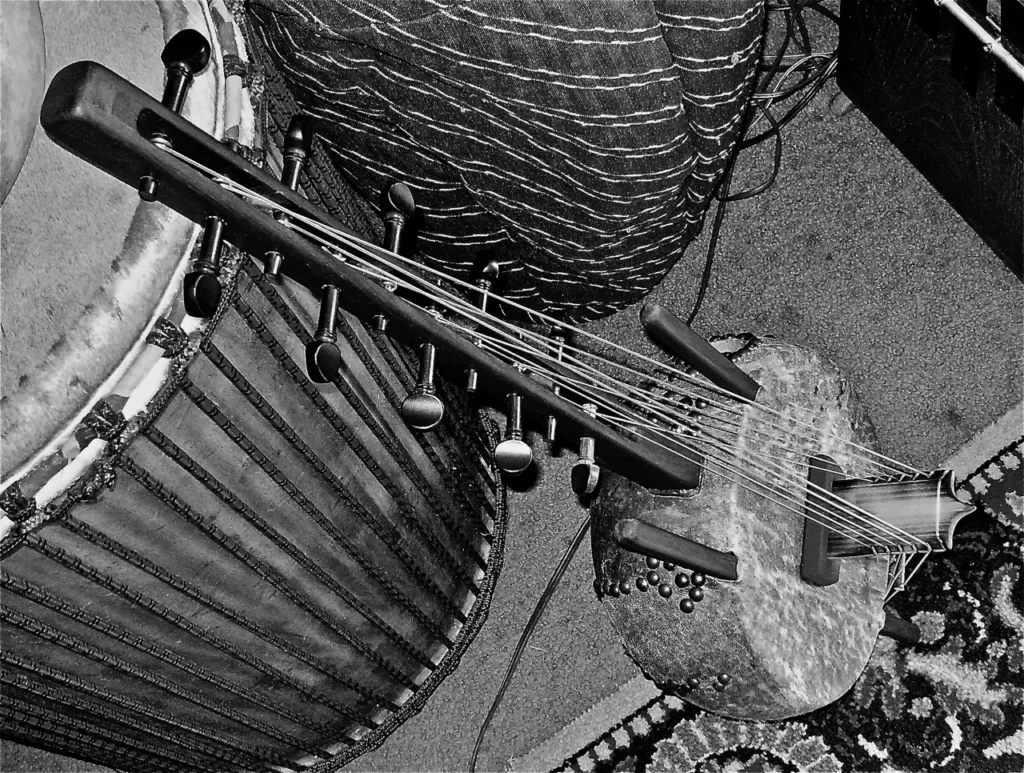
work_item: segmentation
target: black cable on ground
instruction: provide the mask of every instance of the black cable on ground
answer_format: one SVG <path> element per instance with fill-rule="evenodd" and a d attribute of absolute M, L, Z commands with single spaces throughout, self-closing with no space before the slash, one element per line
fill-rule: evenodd
<path fill-rule="evenodd" d="M 521 635 L 509 664 L 507 671 L 477 737 L 470 764 L 470 773 L 475 773 L 478 757 L 485 735 L 488 730 L 521 660 L 522 654 L 548 604 L 589 530 L 591 521 L 589 513 L 577 531 L 570 544 L 563 553 Z"/>

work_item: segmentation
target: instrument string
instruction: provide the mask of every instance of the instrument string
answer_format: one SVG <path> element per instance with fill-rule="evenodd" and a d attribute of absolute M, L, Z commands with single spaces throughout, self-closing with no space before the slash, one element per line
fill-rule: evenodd
<path fill-rule="evenodd" d="M 540 359 L 545 359 L 559 367 L 582 373 L 585 368 L 587 378 L 600 380 L 605 378 L 615 384 L 624 383 L 613 379 L 604 372 L 583 362 L 572 355 L 592 356 L 589 352 L 569 346 L 567 351 L 563 350 L 563 359 L 557 360 L 543 350 L 551 343 L 536 334 L 513 327 L 516 335 L 507 338 L 518 350 L 517 357 L 509 356 L 509 360 L 536 362 Z M 711 420 L 738 428 L 747 417 L 735 404 L 718 401 L 710 397 L 701 397 L 695 392 L 687 392 L 679 386 L 666 381 L 655 381 L 656 385 L 689 399 L 700 399 L 724 413 L 738 417 L 732 422 L 724 416 L 712 413 L 707 415 Z M 661 404 L 653 400 L 649 394 L 633 388 L 634 404 L 646 403 L 642 406 L 651 411 L 658 410 Z M 484 327 L 494 328 L 476 307 L 469 307 L 470 311 L 463 314 Z M 482 338 L 482 332 L 452 325 L 467 335 L 478 339 Z M 609 362 L 614 366 L 628 370 L 636 376 L 644 375 L 634 369 L 629 369 L 619 363 Z M 530 347 L 523 337 L 532 337 L 540 346 Z M 813 439 L 806 434 L 793 434 L 794 438 L 807 441 Z M 558 373 L 551 373 L 552 380 L 557 381 Z M 580 389 L 580 394 L 587 395 L 587 389 Z M 686 423 L 686 419 L 675 419 L 682 423 Z M 764 435 L 763 431 L 755 429 L 756 433 Z M 597 387 L 596 383 L 582 385 Z M 870 461 L 875 466 L 882 466 L 875 462 Z M 893 469 L 886 467 L 886 472 Z"/>
<path fill-rule="evenodd" d="M 427 281 L 416 273 L 392 264 L 395 260 L 407 263 L 419 270 L 435 274 L 438 278 L 461 287 L 469 293 L 482 293 L 479 287 L 384 249 L 374 244 L 332 228 L 317 220 L 293 211 L 224 177 L 224 184 L 233 188 L 237 193 L 260 203 L 269 210 L 277 210 L 289 216 L 288 226 L 297 232 L 328 247 L 338 248 L 338 240 L 353 248 L 370 253 L 375 260 L 383 261 L 386 269 L 355 255 L 350 255 L 358 264 L 374 268 L 378 279 L 400 280 L 393 272 L 399 271 L 409 278 L 402 286 L 457 314 L 471 318 L 478 324 L 493 327 L 497 324 L 507 326 L 517 334 L 525 332 L 511 323 L 486 315 L 463 298 L 448 292 Z M 620 351 L 679 378 L 690 382 L 704 390 L 716 392 L 744 404 L 744 400 L 727 389 L 699 380 L 690 374 L 577 328 L 569 327 L 575 333 Z M 877 464 L 897 474 L 922 474 L 919 470 L 860 445 L 838 437 L 840 441 L 883 461 Z M 492 298 L 554 326 L 568 327 L 554 319 L 489 291 Z M 643 375 L 637 370 L 582 349 L 575 349 L 579 353 L 598 360 L 609 366 Z M 334 242 L 307 229 L 299 228 L 294 221 L 300 221 L 327 234 Z M 770 413 L 779 412 L 756 403 L 750 403 L 757 410 Z M 209 174 L 220 177 L 217 173 L 207 170 Z M 567 343 L 566 348 L 576 348 Z M 872 459 L 863 459 L 870 464 Z"/>
<path fill-rule="evenodd" d="M 569 329 L 576 334 L 589 338 L 602 345 L 614 348 L 633 358 L 687 381 L 702 389 L 718 393 L 745 406 L 749 404 L 754 410 L 782 416 L 780 412 L 757 403 L 750 403 L 729 390 L 705 381 L 665 363 L 658 361 L 575 327 L 570 327 L 541 313 L 535 312 L 515 302 L 490 293 L 494 299 L 543 320 L 549 324 Z M 922 474 L 922 471 L 860 445 L 837 437 L 836 439 L 883 461 L 887 468 L 905 474 Z M 451 299 L 467 304 L 468 309 L 451 308 L 456 313 L 482 315 L 479 309 L 460 298 L 446 293 L 447 298 L 442 299 L 435 294 L 439 289 L 427 282 L 428 290 L 422 290 L 435 302 L 442 303 Z M 567 348 L 573 349 L 601 362 L 605 365 L 632 372 L 637 375 L 646 376 L 642 372 L 618 362 L 567 344 Z M 470 292 L 481 293 L 480 289 L 471 284 L 445 274 L 429 267 L 422 267 L 441 278 L 460 285 Z M 492 317 L 479 317 L 475 321 L 492 327 L 497 323 L 503 324 L 518 332 L 523 332 L 512 323 Z M 360 240 L 353 240 L 347 235 L 341 232 L 340 237 L 354 246 L 363 248 L 367 244 Z M 404 256 L 396 255 L 401 261 L 420 266 Z M 382 249 L 370 244 L 376 250 Z"/>
<path fill-rule="evenodd" d="M 757 481 L 758 485 L 778 490 L 798 504 L 802 493 L 807 492 L 806 508 L 821 518 L 829 519 L 831 527 L 854 538 L 865 537 L 879 545 L 903 544 L 914 537 L 891 525 L 877 520 L 870 514 L 831 492 L 809 483 L 793 468 L 794 458 L 752 451 L 703 427 L 694 437 L 654 421 L 635 418 L 621 410 L 614 402 L 607 406 L 610 423 L 617 425 L 629 425 L 655 433 L 679 443 L 688 441 L 705 458 L 708 454 L 707 447 L 725 453 L 727 459 L 734 459 L 743 463 L 743 467 L 729 466 L 727 478 L 736 481 L 740 478 L 754 480 L 742 470 L 762 473 L 765 479 L 776 484 L 770 485 L 762 480 Z M 761 461 L 766 458 L 771 460 L 767 465 Z M 715 457 L 724 464 L 723 456 Z M 792 484 L 784 489 L 782 483 Z M 668 423 L 668 418 L 662 415 L 662 419 Z M 825 505 L 833 506 L 830 512 Z M 675 445 L 667 450 L 675 451 Z"/>
<path fill-rule="evenodd" d="M 679 424 L 692 427 L 694 423 L 689 417 L 673 415 L 664 409 L 664 401 L 653 401 L 645 390 L 622 381 L 613 379 L 600 371 L 580 375 L 586 380 L 571 382 L 579 393 L 589 395 L 593 389 L 602 389 L 618 398 L 629 402 L 643 412 L 657 416 L 670 425 Z M 742 422 L 719 416 L 710 411 L 701 413 L 701 429 L 707 430 L 710 422 L 722 424 L 725 428 L 738 430 L 742 427 L 747 434 L 771 440 L 778 439 L 777 435 L 761 429 L 756 416 L 741 416 Z M 514 351 L 504 351 L 506 359 L 522 361 L 523 349 L 514 342 L 510 344 L 504 339 L 481 338 L 482 342 L 499 349 L 513 347 Z M 536 357 L 531 361 L 535 368 L 540 367 L 539 360 L 543 359 L 559 367 L 564 366 L 572 372 L 572 361 L 559 361 L 544 353 L 530 349 L 525 352 Z M 565 387 L 565 375 L 557 371 L 545 370 L 537 372 L 555 382 Z M 723 445 L 729 444 L 724 437 L 716 436 Z M 804 437 L 809 442 L 816 439 Z M 601 380 L 607 380 L 607 385 L 602 384 Z"/>
<path fill-rule="evenodd" d="M 760 449 L 755 452 L 747 443 L 739 444 L 710 428 L 707 422 L 703 422 L 692 441 L 703 451 L 707 445 L 729 454 L 743 464 L 744 469 L 752 469 L 771 479 L 786 482 L 794 500 L 799 502 L 801 495 L 806 494 L 806 506 L 811 511 L 843 524 L 850 530 L 887 547 L 915 542 L 924 547 L 927 543 L 901 529 L 878 518 L 858 507 L 831 491 L 808 481 L 805 475 L 800 475 L 801 465 L 794 466 L 794 457 L 767 453 Z M 751 426 L 742 428 L 743 436 L 757 435 L 766 436 L 764 432 L 758 433 L 751 420 Z M 665 428 L 652 423 L 644 423 L 654 431 L 666 432 Z M 797 456 L 810 456 L 814 449 L 808 448 L 805 453 Z"/>
<path fill-rule="evenodd" d="M 787 490 L 779 490 L 775 485 L 758 478 L 751 477 L 746 470 L 752 466 L 756 472 L 759 464 L 745 465 L 743 469 L 732 464 L 730 457 L 717 454 L 710 454 L 706 452 L 700 453 L 700 462 L 712 472 L 724 477 L 743 489 L 775 504 L 805 519 L 840 532 L 874 553 L 889 553 L 889 545 L 868 539 L 862 539 L 862 535 L 850 531 L 829 512 L 820 507 L 812 514 L 800 507 L 799 499 Z M 660 427 L 654 426 L 645 428 L 652 429 L 667 442 L 648 438 L 653 445 L 673 453 L 679 453 L 677 449 L 681 438 Z M 775 494 L 783 495 L 782 499 L 776 497 Z M 766 480 L 771 480 L 771 476 L 765 476 Z"/>
<path fill-rule="evenodd" d="M 817 487 L 812 487 L 811 491 L 814 497 L 835 503 L 858 523 L 853 527 L 862 533 L 870 533 L 871 527 L 877 524 L 883 527 L 878 533 L 888 538 L 884 544 L 904 544 L 908 541 L 918 542 L 924 547 L 927 543 L 883 521 L 877 519 L 859 508 L 855 509 L 844 499 Z M 647 394 L 637 387 L 609 378 L 610 386 L 604 386 L 592 380 L 571 382 L 581 393 L 590 394 L 595 387 L 609 393 L 619 400 L 638 405 L 670 425 L 677 423 L 688 424 L 686 420 L 664 412 L 661 403 L 646 402 Z M 707 419 L 718 419 L 712 412 L 702 416 L 701 431 L 717 442 L 717 447 L 729 453 L 736 453 L 736 444 L 721 436 L 709 431 Z M 744 430 L 748 434 L 758 435 L 771 439 L 772 435 L 758 429 L 756 417 L 751 417 Z M 651 422 L 637 421 L 636 424 L 660 431 L 665 428 Z M 774 472 L 786 474 L 793 480 L 788 468 L 773 463 Z M 806 479 L 797 477 L 793 481 L 802 493 L 806 485 Z M 506 345 L 504 340 L 498 341 L 483 339 L 487 345 L 497 347 Z M 542 374 L 557 382 L 561 374 L 546 370 Z M 792 459 L 776 455 L 766 454 L 770 458 L 790 463 Z M 506 357 L 510 360 L 522 360 L 513 353 Z M 618 415 L 616 423 L 621 423 L 626 419 L 625 415 Z M 725 422 L 727 427 L 740 428 L 735 423 Z M 755 460 L 748 455 L 748 465 L 753 465 Z M 695 442 L 709 442 L 698 437 Z M 606 374 L 596 372 L 599 378 Z"/>
<path fill-rule="evenodd" d="M 446 304 L 447 308 L 454 312 L 460 312 L 478 324 L 493 329 L 495 327 L 491 322 L 491 318 L 485 318 L 482 313 L 475 307 L 468 304 L 462 299 L 456 297 L 460 305 L 464 308 L 456 308 L 450 303 Z M 443 304 L 446 299 L 440 296 L 436 291 L 433 285 L 429 285 L 430 289 L 426 294 L 433 298 L 435 303 Z M 546 356 L 543 349 L 529 349 L 528 354 L 533 358 Z M 859 521 L 871 516 L 861 511 L 861 513 L 852 513 Z M 890 525 L 876 519 L 876 522 L 882 526 L 884 530 L 894 531 Z M 373 273 L 379 275 L 388 275 L 383 270 L 373 266 Z M 523 332 L 520 328 L 515 328 L 517 336 L 514 340 L 521 344 L 518 335 Z M 315 233 L 306 232 L 303 228 L 299 231 L 305 233 L 310 237 L 317 238 Z M 719 403 L 726 410 L 735 410 L 725 404 Z M 417 286 L 413 288 L 423 293 L 423 288 Z M 652 411 L 656 407 L 653 402 L 649 404 Z M 409 286 L 409 282 L 403 282 L 403 286 Z M 473 332 L 479 337 L 479 330 Z M 596 373 L 603 377 L 605 375 L 597 371 Z M 801 487 L 804 483 L 801 479 L 800 483 Z M 467 308 L 470 313 L 466 313 Z M 897 536 L 907 536 L 905 534 Z M 442 316 L 438 319 L 444 319 Z"/>
<path fill-rule="evenodd" d="M 609 345 L 681 379 L 692 383 L 700 389 L 718 393 L 735 401 L 744 407 L 748 405 L 757 411 L 790 419 L 777 411 L 757 403 L 749 403 L 729 390 L 701 380 L 691 374 L 635 352 L 576 328 L 571 328 L 574 332 L 581 333 L 604 345 Z M 517 333 L 533 337 L 543 342 L 541 335 L 521 330 L 511 323 L 484 315 L 478 308 L 455 296 L 440 297 L 436 292 L 436 288 L 428 283 L 432 289 L 427 291 L 421 290 L 435 302 L 441 304 L 455 313 L 472 318 L 476 323 L 493 329 L 498 325 L 505 325 Z M 840 437 L 834 436 L 837 441 L 868 453 L 868 457 L 857 454 L 864 462 L 880 467 L 897 474 L 922 474 L 921 471 Z M 578 355 L 583 355 L 599 361 L 604 365 L 645 378 L 648 374 L 624 364 L 567 344 L 564 349 Z M 719 407 L 735 413 L 736 407 L 707 397 L 701 397 Z M 525 311 L 529 310 L 492 293 L 497 300 L 513 305 Z M 480 292 L 479 288 L 455 279 L 471 291 Z M 452 299 L 467 305 L 462 308 L 452 304 Z M 552 325 L 560 324 L 554 319 L 544 317 Z M 809 429 L 818 429 L 801 421 Z M 670 382 L 661 381 L 660 385 L 664 387 Z M 443 277 L 447 276 L 440 272 L 434 272 Z M 673 391 L 679 391 L 679 387 L 672 387 Z M 689 396 L 694 395 L 680 392 Z"/>
<path fill-rule="evenodd" d="M 737 430 L 746 424 L 754 434 L 767 438 L 777 437 L 753 424 L 757 417 L 752 417 L 733 404 L 706 398 L 695 392 L 687 392 L 666 381 L 650 380 L 646 388 L 660 387 L 685 399 L 691 401 L 694 410 L 700 412 L 702 421 L 711 421 Z M 663 412 L 664 400 L 655 400 L 647 390 L 632 385 L 626 381 L 614 379 L 603 371 L 583 363 L 579 363 L 571 356 L 567 356 L 560 360 L 556 360 L 549 354 L 524 347 L 519 347 L 520 354 L 544 359 L 558 366 L 564 366 L 566 370 L 586 371 L 585 377 L 593 379 L 595 389 L 601 380 L 607 380 L 611 385 L 628 390 L 632 396 L 632 401 L 639 409 L 651 412 Z M 689 425 L 694 421 L 688 417 L 665 416 L 667 422 Z M 812 435 L 792 433 L 793 439 L 810 442 L 818 439 Z M 697 406 L 701 401 L 718 412 L 705 411 Z M 580 393 L 585 395 L 586 391 L 581 388 Z M 821 429 L 815 428 L 820 434 Z"/>
<path fill-rule="evenodd" d="M 337 248 L 337 243 L 306 229 L 299 228 L 292 219 L 301 221 L 354 248 L 370 252 L 378 260 L 385 260 L 391 272 L 398 271 L 406 275 L 409 280 L 401 283 L 402 287 L 420 293 L 432 303 L 439 305 L 453 313 L 470 318 L 478 324 L 493 329 L 498 325 L 505 325 L 517 334 L 525 332 L 511 323 L 484 314 L 481 310 L 464 299 L 432 284 L 413 272 L 391 264 L 390 260 L 397 259 L 434 274 L 446 281 L 459 285 L 470 292 L 481 293 L 480 288 L 431 268 L 417 264 L 404 257 L 325 225 L 318 221 L 282 207 L 273 201 L 235 184 L 238 193 L 261 201 L 266 208 L 281 211 L 290 216 L 287 226 L 324 246 Z M 720 393 L 745 405 L 746 401 L 722 387 L 701 381 L 689 374 L 576 328 L 570 328 L 575 332 L 622 351 L 681 379 L 692 382 L 702 389 Z M 917 470 L 846 439 L 834 436 L 838 442 L 867 452 L 871 457 L 861 456 L 861 460 L 886 470 L 891 474 L 922 474 Z M 566 348 L 602 362 L 606 365 L 641 375 L 646 375 L 623 364 L 566 344 Z M 539 317 L 554 325 L 560 324 L 555 320 L 490 292 L 494 299 L 519 309 L 534 317 Z M 378 279 L 385 275 L 397 283 L 400 279 L 390 272 L 354 255 L 349 255 L 361 265 L 373 266 Z M 776 411 L 756 403 L 750 403 L 756 410 L 782 415 Z M 735 411 L 730 405 L 715 401 L 719 408 Z M 883 461 L 876 462 L 872 457 Z"/>
<path fill-rule="evenodd" d="M 269 209 L 288 215 L 288 226 L 327 248 L 338 250 L 340 241 L 352 249 L 367 252 L 383 266 L 354 254 L 340 257 L 346 262 L 353 258 L 352 268 L 359 268 L 380 281 L 389 281 L 422 295 L 445 309 L 503 337 L 492 341 L 509 341 L 509 333 L 500 329 L 499 322 L 515 331 L 510 338 L 519 349 L 533 358 L 547 358 L 584 376 L 585 382 L 577 385 L 592 389 L 595 375 L 605 378 L 611 378 L 594 367 L 579 361 L 578 357 L 586 357 L 627 372 L 646 377 L 645 373 L 604 357 L 568 344 L 563 349 L 563 360 L 557 361 L 544 351 L 550 341 L 483 312 L 465 299 L 436 286 L 417 273 L 393 264 L 396 260 L 412 264 L 419 270 L 435 274 L 445 281 L 456 285 L 471 293 L 482 293 L 480 288 L 427 266 L 423 266 L 371 243 L 330 227 L 317 220 L 290 210 L 286 207 L 194 162 L 172 149 L 172 153 L 188 164 L 198 168 L 224 187 Z M 743 418 L 734 404 L 721 402 L 708 396 L 706 392 L 714 392 L 737 400 L 743 408 L 752 407 L 757 412 L 782 416 L 792 422 L 794 418 L 756 403 L 749 403 L 728 390 L 696 379 L 689 374 L 576 328 L 564 324 L 491 292 L 495 300 L 526 312 L 533 319 L 539 318 L 626 353 L 676 377 L 676 382 L 661 381 L 658 386 L 689 399 L 699 399 L 725 412 Z M 865 451 L 870 455 L 859 457 L 869 464 L 899 472 L 920 473 L 912 468 L 858 444 L 836 437 L 837 441 L 855 449 Z M 642 400 L 627 396 L 630 402 L 652 412 L 664 413 L 648 394 Z M 851 514 L 859 518 L 867 518 L 892 531 L 892 526 L 864 511 L 857 513 L 847 507 Z M 702 390 L 701 394 L 684 392 L 679 384 L 680 380 L 692 382 Z M 737 450 L 721 437 L 715 436 L 718 448 L 734 454 Z M 806 435 L 798 435 L 776 423 L 776 427 L 782 435 L 804 440 L 808 439 Z M 546 346 L 531 348 L 522 338 L 524 332 Z M 297 220 L 331 237 L 333 241 L 296 225 Z M 475 337 L 481 337 L 481 330 L 468 331 L 459 328 Z M 728 426 L 729 422 L 723 417 L 715 416 L 715 420 Z M 827 499 L 840 499 L 830 492 L 823 491 Z M 667 421 L 687 422 L 679 417 L 667 417 Z M 548 375 L 555 380 L 561 375 L 551 370 Z M 651 428 L 660 432 L 664 429 L 651 424 Z M 733 474 L 741 474 L 738 470 L 726 468 Z M 405 278 L 396 277 L 395 272 L 400 272 Z M 798 421 L 819 432 L 816 427 Z"/>
<path fill-rule="evenodd" d="M 548 370 L 541 370 L 537 359 L 546 359 L 551 362 L 572 367 L 572 362 L 560 363 L 541 349 L 531 348 L 517 338 L 495 338 L 479 330 L 475 330 L 460 326 L 453 321 L 443 316 L 439 318 L 442 323 L 454 328 L 466 335 L 476 337 L 478 345 L 497 354 L 502 354 L 509 363 L 520 363 L 533 360 L 531 370 L 539 374 L 549 376 L 552 381 L 557 381 L 561 374 Z M 616 395 L 614 386 L 621 384 L 596 369 L 592 375 L 609 380 L 613 386 L 603 387 L 590 381 L 576 381 L 572 383 L 580 388 L 581 393 L 596 387 Z M 864 545 L 869 545 L 855 533 L 863 536 L 865 528 L 855 523 L 855 531 L 847 535 Z M 721 468 L 729 472 L 733 478 L 742 477 L 752 480 L 749 476 L 742 475 L 738 469 L 722 464 Z M 835 527 L 836 519 L 821 507 L 817 507 L 818 515 L 826 519 Z M 735 448 L 726 443 L 720 438 L 716 438 L 721 448 L 727 452 L 734 452 Z M 367 270 L 367 275 L 388 276 L 372 265 Z M 869 518 L 867 513 L 850 511 L 858 521 Z M 616 392 L 619 398 L 625 397 L 634 403 L 638 402 L 635 396 L 631 398 L 620 391 Z M 659 410 L 658 404 L 651 402 L 649 406 L 652 411 Z M 814 510 L 816 503 L 813 498 L 808 500 L 808 505 Z M 640 389 L 631 388 L 634 395 L 644 395 Z M 661 429 L 652 423 L 647 423 L 652 429 Z M 663 418 L 667 421 L 673 420 L 662 412 Z M 692 461 L 698 461 L 686 455 L 678 454 Z M 769 488 L 764 482 L 757 481 L 758 485 Z M 408 282 L 402 281 L 400 286 L 407 286 Z M 786 472 L 785 468 L 779 467 L 779 472 Z M 843 503 L 842 507 L 849 511 L 848 506 Z M 771 478 L 776 481 L 779 477 L 775 475 Z M 567 383 L 563 378 L 563 386 Z M 472 311 L 478 311 L 474 306 Z M 626 418 L 624 413 L 620 418 Z M 793 496 L 794 501 L 799 497 Z M 722 461 L 720 456 L 717 461 Z"/>
<path fill-rule="evenodd" d="M 695 436 L 689 441 L 696 444 L 703 443 L 744 461 L 747 467 L 759 472 L 773 473 L 764 477 L 774 481 L 783 480 L 794 484 L 795 491 L 790 498 L 798 502 L 802 491 L 808 490 L 807 506 L 817 511 L 818 516 L 833 518 L 850 527 L 862 536 L 879 537 L 887 532 L 890 539 L 895 536 L 897 544 L 917 539 L 892 525 L 878 519 L 827 490 L 809 483 L 791 470 L 792 458 L 760 453 L 760 456 L 778 459 L 784 463 L 772 462 L 769 468 L 754 457 L 752 452 L 710 431 L 705 425 L 698 430 L 705 437 Z M 591 396 L 595 388 L 611 394 L 620 404 L 612 402 L 606 405 L 617 424 L 629 423 L 662 434 L 669 432 L 677 443 L 688 436 L 679 434 L 670 428 L 677 418 L 664 412 L 655 403 L 650 406 L 652 414 L 670 426 L 660 425 L 649 419 L 637 418 L 621 410 L 621 402 L 636 403 L 636 399 L 628 392 L 622 390 L 616 381 L 613 386 L 604 386 L 588 381 L 583 382 L 572 379 L 562 380 L 563 386 L 568 383 Z M 487 348 L 499 350 L 508 346 L 505 341 L 485 338 L 482 343 Z M 818 500 L 833 504 L 839 513 L 830 513 L 818 504 Z M 560 375 L 546 369 L 542 374 L 557 380 Z M 741 474 L 739 468 L 731 467 L 730 472 L 734 477 Z M 638 388 L 624 385 L 635 394 L 643 394 Z M 870 531 L 879 525 L 883 527 L 875 532 Z M 879 544 L 890 545 L 887 540 Z M 848 532 L 851 539 L 855 534 Z M 515 359 L 514 353 L 509 359 Z"/>
<path fill-rule="evenodd" d="M 527 348 L 526 352 L 530 358 L 535 358 L 539 356 L 544 356 L 544 352 L 543 349 L 538 350 L 528 349 Z M 863 513 L 854 513 L 855 517 L 859 520 L 864 520 L 865 517 Z M 887 530 L 894 533 L 896 532 L 886 524 L 882 524 L 883 526 L 883 531 Z M 522 345 L 517 337 L 512 339 L 522 347 Z M 651 403 L 650 402 L 649 406 L 652 410 L 656 408 L 655 404 Z M 476 316 L 475 319 L 482 322 L 485 320 L 481 320 L 479 316 Z M 603 377 L 604 374 L 601 374 L 598 370 L 597 375 Z M 906 541 L 902 539 L 898 541 L 902 544 L 902 543 Z M 896 534 L 900 537 L 904 537 L 905 535 Z M 477 339 L 478 344 L 480 339 L 478 334 Z M 571 357 L 569 363 L 571 367 Z M 801 486 L 804 481 L 800 481 Z M 479 334 L 479 330 L 475 332 Z M 474 312 L 476 307 L 473 307 Z M 727 407 L 726 410 L 730 410 Z"/>

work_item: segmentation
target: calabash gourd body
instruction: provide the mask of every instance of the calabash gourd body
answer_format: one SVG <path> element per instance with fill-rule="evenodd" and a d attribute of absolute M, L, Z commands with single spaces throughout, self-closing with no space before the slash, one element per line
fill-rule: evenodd
<path fill-rule="evenodd" d="M 738 471 L 726 477 L 706 468 L 698 488 L 687 492 L 653 492 L 612 473 L 605 476 L 593 507 L 592 541 L 597 590 L 627 652 L 651 680 L 700 707 L 735 718 L 776 721 L 831 704 L 851 687 L 865 666 L 884 621 L 887 558 L 873 556 L 842 559 L 839 582 L 826 588 L 808 584 L 800 578 L 805 494 L 809 455 L 830 455 L 850 477 L 869 476 L 870 470 L 850 442 L 872 447 L 874 434 L 845 379 L 833 364 L 807 348 L 770 339 L 751 339 L 732 356 L 735 362 L 762 386 L 756 402 L 774 413 L 744 407 L 735 439 Z M 620 548 L 612 535 L 616 521 L 633 517 L 738 557 L 737 582 L 718 581 Z M 722 408 L 703 411 L 707 427 L 721 427 L 712 418 L 725 415 Z M 777 474 L 771 480 L 745 462 L 771 465 Z M 753 478 L 779 488 L 769 491 L 753 484 Z"/>

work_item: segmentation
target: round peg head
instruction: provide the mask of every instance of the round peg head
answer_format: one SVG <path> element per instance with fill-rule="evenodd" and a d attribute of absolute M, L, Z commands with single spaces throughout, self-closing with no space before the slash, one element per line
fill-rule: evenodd
<path fill-rule="evenodd" d="M 185 275 L 183 290 L 185 311 L 190 316 L 209 319 L 213 317 L 219 304 L 222 293 L 222 287 L 216 276 L 210 273 L 195 271 Z"/>
<path fill-rule="evenodd" d="M 416 207 L 412 192 L 406 184 L 399 182 L 395 182 L 387 190 L 385 196 L 385 201 L 386 207 L 401 214 L 404 218 L 409 219 L 414 216 Z"/>
<path fill-rule="evenodd" d="M 523 473 L 532 464 L 533 454 L 532 448 L 523 440 L 516 438 L 506 438 L 497 445 L 494 451 L 494 460 L 498 467 L 507 474 L 515 476 Z"/>
<path fill-rule="evenodd" d="M 185 29 L 173 36 L 166 44 L 161 55 L 161 60 L 166 68 L 184 66 L 194 75 L 205 69 L 209 62 L 211 54 L 211 47 L 209 42 L 199 31 L 192 29 Z"/>
<path fill-rule="evenodd" d="M 491 283 L 497 280 L 501 272 L 501 267 L 499 262 L 495 259 L 490 259 L 482 265 L 479 271 L 479 280 Z"/>
<path fill-rule="evenodd" d="M 298 152 L 308 157 L 312 145 L 313 133 L 310 128 L 308 118 L 302 114 L 298 114 L 292 117 L 284 137 L 282 149 L 284 154 Z"/>
<path fill-rule="evenodd" d="M 475 281 L 486 281 L 492 283 L 496 281 L 501 273 L 500 252 L 494 248 L 486 247 L 476 253 L 471 271 L 471 275 Z"/>
<path fill-rule="evenodd" d="M 313 341 L 306 345 L 306 368 L 309 379 L 315 383 L 328 383 L 334 381 L 340 372 L 342 360 L 340 351 L 334 343 L 321 341 Z"/>
<path fill-rule="evenodd" d="M 599 465 L 589 461 L 581 459 L 574 464 L 571 471 L 571 485 L 574 492 L 579 496 L 587 496 L 593 493 L 596 489 L 599 481 L 600 473 L 600 469 Z"/>
<path fill-rule="evenodd" d="M 402 416 L 411 428 L 422 431 L 431 430 L 439 424 L 444 415 L 444 404 L 436 395 L 424 392 L 414 392 L 403 401 L 401 408 Z"/>

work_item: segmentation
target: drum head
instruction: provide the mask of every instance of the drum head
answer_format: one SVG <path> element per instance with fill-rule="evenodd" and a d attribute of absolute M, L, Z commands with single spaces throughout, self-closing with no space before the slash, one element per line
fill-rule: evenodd
<path fill-rule="evenodd" d="M 132 349 L 137 347 L 193 238 L 195 227 L 159 204 L 142 204 L 134 191 L 55 145 L 43 131 L 36 131 L 21 173 L 2 208 L 2 391 L 0 402 L 3 443 L 0 478 L 6 479 L 25 465 L 88 408 L 98 389 L 117 375 Z M 152 94 L 161 94 L 164 76 L 160 55 L 166 39 L 186 27 L 195 27 L 212 38 L 198 3 L 109 2 L 41 2 L 47 82 L 66 64 L 85 59 L 97 60 Z M 213 134 L 221 60 L 216 56 L 192 89 L 183 114 Z"/>

